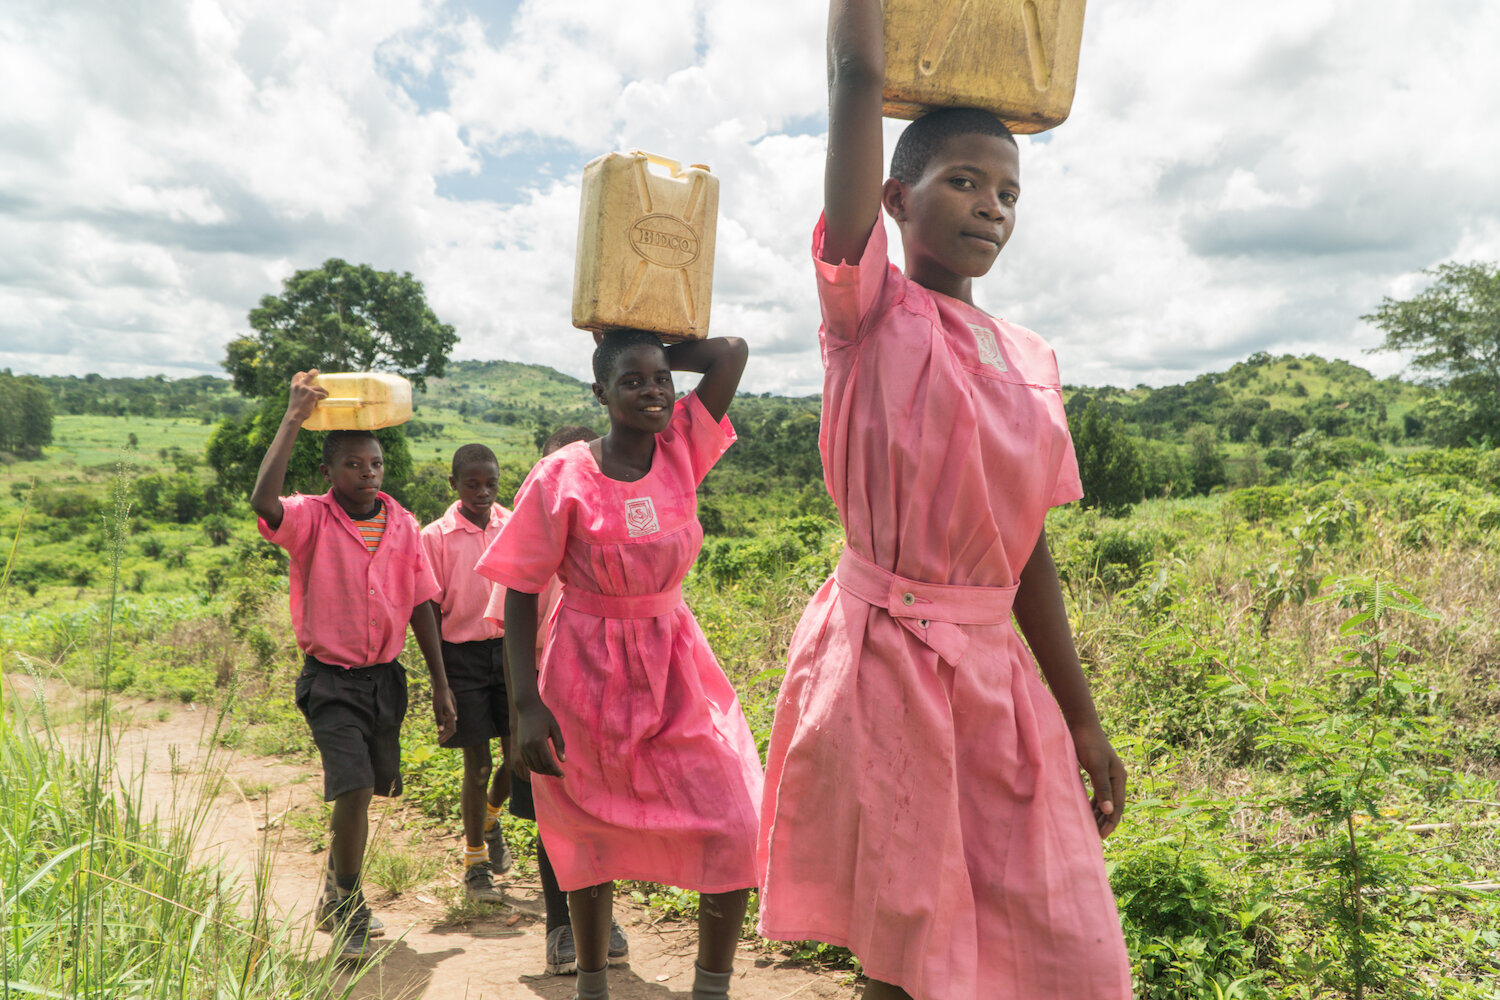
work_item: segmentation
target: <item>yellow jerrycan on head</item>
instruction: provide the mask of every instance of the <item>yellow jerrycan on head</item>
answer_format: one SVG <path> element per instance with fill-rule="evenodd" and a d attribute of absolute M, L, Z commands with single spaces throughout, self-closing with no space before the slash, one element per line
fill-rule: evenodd
<path fill-rule="evenodd" d="M 622 328 L 648 329 L 668 341 L 704 338 L 708 332 L 713 273 L 719 179 L 704 165 L 683 166 L 676 161 L 635 150 L 625 153 L 608 153 L 593 160 L 584 167 L 571 320 L 577 328 L 595 331 Z"/>
<path fill-rule="evenodd" d="M 1085 0 L 883 0 L 886 59 L 883 110 L 886 116 L 911 119 L 939 107 L 976 107 L 992 112 L 1015 133 L 1036 133 L 1056 126 L 1068 117 L 1074 95 L 1082 33 Z"/>
<path fill-rule="evenodd" d="M 316 411 L 303 423 L 303 429 L 313 431 L 350 430 L 374 430 L 407 422 L 412 416 L 411 385 L 406 378 L 392 373 L 360 373 L 322 373 L 315 377 L 314 383 L 328 390 L 330 396 L 319 401 Z"/>

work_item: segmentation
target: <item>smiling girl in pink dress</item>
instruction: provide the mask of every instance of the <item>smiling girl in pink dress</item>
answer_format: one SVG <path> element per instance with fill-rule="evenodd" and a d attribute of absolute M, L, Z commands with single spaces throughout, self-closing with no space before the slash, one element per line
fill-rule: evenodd
<path fill-rule="evenodd" d="M 559 884 L 569 892 L 581 1000 L 607 997 L 606 967 L 613 880 L 625 878 L 667 883 L 701 892 L 695 1000 L 725 997 L 749 888 L 755 884 L 755 840 L 762 774 L 757 750 L 735 694 L 681 596 L 681 583 L 702 545 L 702 530 L 696 517 L 696 487 L 735 438 L 725 415 L 747 359 L 745 342 L 731 337 L 687 342 L 665 348 L 650 334 L 621 330 L 604 335 L 595 356 L 595 395 L 609 410 L 611 429 L 602 439 L 570 444 L 538 462 L 516 499 L 514 513 L 477 568 L 508 589 L 504 609 L 509 677 L 517 715 L 516 758 L 532 775 L 536 814 Z M 564 585 L 538 677 L 535 661 L 538 594 L 555 573 Z M 704 373 L 696 391 L 675 400 L 672 370 Z"/>
<path fill-rule="evenodd" d="M 1124 769 L 1102 730 L 1075 650 L 1043 526 L 1047 509 L 1082 495 L 1053 353 L 1040 337 L 972 305 L 972 278 L 986 274 L 1013 229 L 1020 189 L 1017 145 L 1002 124 L 983 111 L 941 110 L 907 127 L 882 184 L 882 40 L 880 0 L 834 0 L 829 25 L 830 119 L 824 214 L 812 240 L 824 323 L 820 333 L 825 371 L 821 438 L 826 484 L 840 513 L 847 544 L 834 575 L 812 599 L 793 639 L 769 749 L 760 841 L 762 934 L 780 940 L 814 939 L 850 947 L 871 979 L 864 1000 L 1123 1000 L 1130 996 L 1129 965 L 1099 843 L 1119 822 L 1126 794 Z M 903 233 L 905 274 L 888 261 L 882 205 Z M 1080 764 L 1093 786 L 1092 806 L 1079 777 Z"/>

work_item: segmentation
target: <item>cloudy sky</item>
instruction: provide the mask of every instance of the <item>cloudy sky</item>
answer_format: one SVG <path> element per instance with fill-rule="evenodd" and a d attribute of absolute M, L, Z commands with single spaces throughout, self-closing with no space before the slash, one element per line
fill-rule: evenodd
<path fill-rule="evenodd" d="M 217 374 L 225 342 L 246 330 L 245 312 L 289 274 L 334 256 L 417 275 L 438 315 L 462 337 L 454 356 L 543 362 L 582 377 L 590 344 L 569 322 L 580 169 L 599 152 L 637 147 L 712 166 L 722 180 L 713 315 L 716 332 L 743 335 L 753 347 L 746 387 L 756 391 L 817 391 L 816 306 L 806 252 L 820 200 L 825 118 L 822 3 L 797 0 L 4 0 L 0 15 L 0 367 L 34 373 Z M 1445 260 L 1500 259 L 1500 4 L 1492 0 L 1090 0 L 1073 117 L 1057 131 L 1022 141 L 1023 196 L 1015 238 L 975 294 L 982 307 L 1040 331 L 1056 346 L 1065 381 L 1090 384 L 1172 383 L 1262 350 L 1343 357 L 1383 374 L 1401 369 L 1400 358 L 1362 353 L 1381 338 L 1358 318 L 1382 299 L 1420 290 L 1423 270 Z"/>

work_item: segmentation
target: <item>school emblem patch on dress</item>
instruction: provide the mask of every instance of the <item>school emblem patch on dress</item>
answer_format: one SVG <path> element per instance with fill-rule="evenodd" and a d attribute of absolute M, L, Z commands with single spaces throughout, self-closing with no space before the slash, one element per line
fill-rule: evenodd
<path fill-rule="evenodd" d="M 987 364 L 1001 372 L 1008 372 L 1008 367 L 1000 351 L 995 332 L 985 326 L 976 324 L 968 324 L 975 337 L 979 356 L 982 363 Z"/>
<path fill-rule="evenodd" d="M 660 530 L 653 502 L 650 497 L 631 498 L 625 501 L 625 515 L 629 536 L 638 537 L 655 533 Z"/>

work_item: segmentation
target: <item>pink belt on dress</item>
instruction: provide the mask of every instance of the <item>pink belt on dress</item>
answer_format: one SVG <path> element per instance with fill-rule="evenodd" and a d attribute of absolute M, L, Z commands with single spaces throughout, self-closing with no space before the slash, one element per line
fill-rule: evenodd
<path fill-rule="evenodd" d="M 1018 584 L 1005 587 L 937 584 L 907 579 L 877 565 L 846 546 L 835 569 L 834 578 L 843 590 L 872 606 L 882 609 L 950 663 L 956 663 L 968 646 L 968 637 L 958 625 L 1008 625 Z"/>
<path fill-rule="evenodd" d="M 659 593 L 638 595 L 608 595 L 581 589 L 571 585 L 564 585 L 559 603 L 570 608 L 595 617 L 621 619 L 654 618 L 669 614 L 682 604 L 682 594 L 680 585 Z"/>

